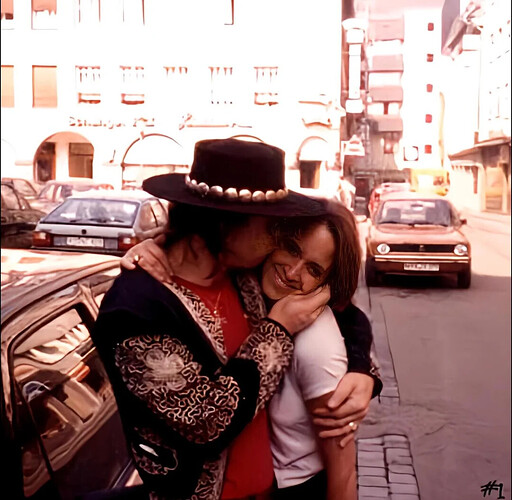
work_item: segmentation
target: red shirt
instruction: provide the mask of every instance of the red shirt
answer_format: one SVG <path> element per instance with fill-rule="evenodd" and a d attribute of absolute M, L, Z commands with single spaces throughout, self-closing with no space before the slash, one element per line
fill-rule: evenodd
<path fill-rule="evenodd" d="M 232 443 L 228 451 L 228 458 L 221 498 L 226 499 L 240 498 L 261 493 L 270 488 L 273 481 L 273 471 L 267 415 L 267 410 L 263 410 L 250 422 Z M 226 350 L 228 357 L 232 357 L 250 332 L 248 323 L 240 302 L 238 294 L 230 279 L 226 277 L 208 288 L 176 278 L 176 282 L 185 286 L 198 295 L 215 317 L 220 317 Z M 213 313 L 217 309 L 217 316 Z"/>

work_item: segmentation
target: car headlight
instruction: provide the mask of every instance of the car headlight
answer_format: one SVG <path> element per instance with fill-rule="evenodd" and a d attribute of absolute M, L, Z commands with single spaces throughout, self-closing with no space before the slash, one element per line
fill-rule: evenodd
<path fill-rule="evenodd" d="M 457 244 L 454 248 L 454 253 L 459 256 L 467 255 L 468 253 L 468 248 L 466 245 L 462 244 Z"/>
<path fill-rule="evenodd" d="M 386 243 L 382 243 L 378 245 L 376 249 L 378 253 L 382 254 L 382 255 L 386 254 L 390 252 L 390 247 Z"/>

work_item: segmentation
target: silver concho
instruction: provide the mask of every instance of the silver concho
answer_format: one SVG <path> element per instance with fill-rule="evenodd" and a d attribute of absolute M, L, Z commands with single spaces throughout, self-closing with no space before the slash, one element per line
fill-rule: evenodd
<path fill-rule="evenodd" d="M 244 202 L 248 202 L 251 201 L 252 197 L 252 194 L 250 190 L 246 189 L 242 189 L 241 191 L 240 189 L 239 196 L 240 200 Z"/>
<path fill-rule="evenodd" d="M 287 189 L 280 189 L 276 192 L 276 196 L 278 200 L 282 199 L 286 197 L 288 193 L 287 194 Z"/>
<path fill-rule="evenodd" d="M 265 193 L 261 191 L 255 191 L 252 195 L 252 201 L 256 202 L 260 202 L 265 201 Z"/>
<path fill-rule="evenodd" d="M 205 195 L 207 194 L 209 190 L 209 186 L 206 183 L 202 182 L 197 185 L 197 190 L 201 195 Z"/>
<path fill-rule="evenodd" d="M 276 201 L 277 199 L 277 195 L 275 191 L 273 190 L 267 190 L 265 193 L 265 197 L 266 201 L 271 202 Z"/>
<path fill-rule="evenodd" d="M 227 188 L 224 192 L 224 197 L 229 200 L 235 200 L 237 197 L 238 199 L 238 193 L 236 189 L 237 188 Z"/>
<path fill-rule="evenodd" d="M 223 188 L 219 186 L 216 185 L 211 187 L 209 193 L 210 194 L 215 197 L 222 197 L 223 195 Z"/>

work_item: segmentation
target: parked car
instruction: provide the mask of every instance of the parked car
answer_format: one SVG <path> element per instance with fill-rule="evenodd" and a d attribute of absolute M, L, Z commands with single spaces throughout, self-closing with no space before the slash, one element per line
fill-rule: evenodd
<path fill-rule="evenodd" d="M 52 180 L 47 182 L 33 202 L 32 206 L 48 213 L 70 196 L 74 194 L 91 190 L 110 190 L 114 189 L 111 184 L 95 181 L 89 178 L 70 178 L 62 181 Z"/>
<path fill-rule="evenodd" d="M 30 248 L 32 241 L 32 232 L 39 220 L 45 215 L 42 211 L 32 208 L 28 201 L 20 194 L 10 184 L 2 182 L 1 185 L 1 248 Z"/>
<path fill-rule="evenodd" d="M 461 230 L 466 221 L 460 218 L 454 206 L 445 198 L 438 195 L 423 195 L 411 192 L 395 192 L 383 196 L 378 211 L 371 221 L 366 242 L 366 255 L 365 274 L 367 286 L 374 286 L 379 284 L 384 274 L 417 275 L 437 275 L 451 273 L 456 274 L 458 287 L 469 288 L 471 281 L 471 249 L 469 241 Z"/>
<path fill-rule="evenodd" d="M 22 178 L 2 177 L 1 181 L 10 185 L 20 194 L 26 198 L 29 202 L 37 197 L 41 187 L 26 179 Z"/>
<path fill-rule="evenodd" d="M 2 249 L 1 284 L 1 345 L 2 367 L 1 401 L 3 472 L 2 491 L 6 498 L 41 500 L 51 499 L 72 500 L 83 498 L 90 492 L 134 485 L 139 489 L 141 482 L 129 455 L 116 403 L 108 377 L 90 337 L 90 331 L 102 298 L 119 272 L 119 258 L 113 256 L 41 251 Z"/>
<path fill-rule="evenodd" d="M 159 199 L 143 191 L 113 191 L 94 191 L 70 197 L 39 221 L 33 233 L 33 247 L 85 251 L 122 255 L 130 248 L 140 241 L 157 236 L 165 230 L 168 222 L 168 202 Z"/>
<path fill-rule="evenodd" d="M 373 189 L 370 196 L 368 204 L 368 213 L 371 218 L 376 212 L 378 208 L 382 195 L 392 192 L 399 191 L 410 191 L 411 187 L 410 183 L 404 182 L 384 182 Z"/>

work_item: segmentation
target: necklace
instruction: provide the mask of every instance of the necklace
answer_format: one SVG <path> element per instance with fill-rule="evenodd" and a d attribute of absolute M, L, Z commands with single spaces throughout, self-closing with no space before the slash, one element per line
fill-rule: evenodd
<path fill-rule="evenodd" d="M 214 316 L 215 328 L 218 329 L 220 328 L 222 323 L 226 321 L 224 317 L 219 314 L 219 305 L 223 290 L 220 290 L 214 303 L 207 299 L 203 299 L 206 303 L 212 314 Z"/>

